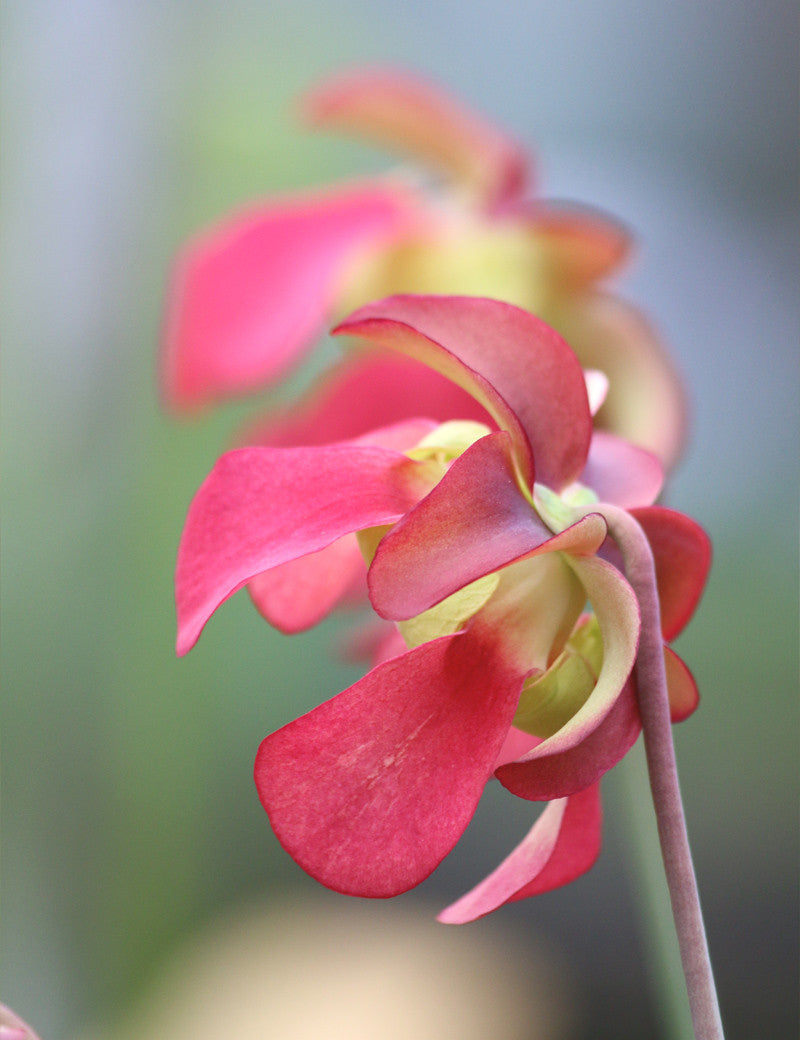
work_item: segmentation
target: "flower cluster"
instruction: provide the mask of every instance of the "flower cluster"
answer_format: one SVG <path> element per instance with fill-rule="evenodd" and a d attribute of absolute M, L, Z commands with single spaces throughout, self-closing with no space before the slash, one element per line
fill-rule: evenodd
<path fill-rule="evenodd" d="M 390 897 L 426 878 L 461 837 L 491 776 L 520 798 L 550 803 L 520 846 L 483 883 L 441 915 L 447 921 L 468 921 L 512 900 L 565 884 L 593 865 L 600 843 L 599 779 L 628 751 L 641 729 L 634 669 L 640 637 L 640 604 L 626 577 L 616 533 L 620 515 L 636 526 L 654 559 L 664 644 L 686 624 L 701 594 L 709 564 L 708 538 L 688 517 L 653 504 L 661 488 L 663 467 L 654 454 L 592 424 L 609 384 L 599 372 L 586 372 L 566 341 L 539 318 L 511 304 L 479 297 L 399 295 L 362 307 L 333 330 L 371 348 L 327 388 L 272 428 L 272 442 L 231 451 L 220 458 L 190 507 L 177 564 L 178 651 L 188 652 L 216 607 L 247 584 L 267 618 L 289 632 L 309 626 L 348 595 L 366 570 L 369 600 L 387 626 L 371 671 L 349 689 L 263 740 L 255 764 L 256 787 L 279 840 L 301 866 L 325 885 L 349 894 Z M 687 667 L 664 645 L 672 718 L 685 718 L 697 703 L 697 692 Z M 379 372 L 390 373 L 376 398 L 369 389 Z M 373 427 L 377 400 L 384 420 Z"/>
<path fill-rule="evenodd" d="M 610 381 L 607 397 L 597 417 L 598 424 L 655 453 L 669 467 L 680 451 L 685 423 L 683 393 L 671 363 L 640 312 L 604 288 L 605 280 L 617 271 L 629 251 L 629 238 L 617 222 L 584 207 L 557 205 L 531 194 L 531 165 L 521 145 L 443 92 L 401 72 L 378 69 L 348 74 L 324 83 L 305 99 L 305 116 L 317 127 L 352 133 L 411 157 L 416 169 L 265 201 L 227 217 L 186 245 L 177 264 L 169 297 L 162 379 L 165 399 L 174 408 L 192 408 L 269 385 L 301 361 L 330 322 L 371 301 L 396 293 L 477 295 L 501 299 L 535 313 L 563 335 L 585 368 L 602 370 Z"/>

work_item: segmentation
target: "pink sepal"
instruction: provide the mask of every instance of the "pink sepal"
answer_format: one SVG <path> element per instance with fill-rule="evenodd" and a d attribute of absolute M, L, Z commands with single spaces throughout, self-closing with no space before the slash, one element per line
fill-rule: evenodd
<path fill-rule="evenodd" d="M 439 638 L 380 664 L 351 688 L 263 740 L 256 759 L 255 779 L 260 798 L 282 845 L 307 872 L 324 884 L 345 894 L 388 898 L 422 882 L 452 848 L 471 819 L 515 711 L 523 676 L 503 661 L 500 644 L 489 644 L 467 632 Z"/>
<path fill-rule="evenodd" d="M 352 531 L 394 522 L 429 491 L 436 478 L 426 463 L 417 463 L 399 453 L 368 445 L 341 443 L 322 447 L 296 448 L 244 448 L 224 454 L 201 486 L 190 507 L 179 550 L 176 571 L 176 599 L 178 611 L 178 654 L 188 652 L 215 608 L 258 574 L 321 549 Z"/>
<path fill-rule="evenodd" d="M 507 903 L 546 892 L 569 883 L 589 870 L 597 860 L 601 845 L 602 817 L 599 784 L 594 785 L 569 797 L 551 801 L 526 837 L 502 863 L 481 883 L 437 916 L 442 923 L 459 924 L 475 920 Z"/>
<path fill-rule="evenodd" d="M 601 501 L 612 503 L 626 509 L 638 506 L 647 506 L 654 502 L 662 489 L 664 477 L 663 467 L 655 455 L 612 434 L 601 431 L 594 431 L 586 465 L 579 481 L 593 490 Z"/>
<path fill-rule="evenodd" d="M 354 257 L 393 238 L 415 223 L 418 204 L 408 190 L 388 181 L 350 185 L 326 192 L 289 197 L 238 212 L 189 242 L 177 260 L 168 299 L 162 381 L 167 404 L 175 408 L 194 408 L 234 394 L 252 391 L 284 374 L 311 344 L 331 317 L 341 278 Z"/>

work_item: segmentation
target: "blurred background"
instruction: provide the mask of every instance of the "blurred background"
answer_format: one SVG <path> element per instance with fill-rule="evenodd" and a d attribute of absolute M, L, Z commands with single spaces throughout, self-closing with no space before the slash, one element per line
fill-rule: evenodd
<path fill-rule="evenodd" d="M 214 1036 L 250 1007 L 261 1025 L 226 1036 L 458 1037 L 653 1038 L 664 1020 L 629 820 L 630 791 L 644 781 L 635 755 L 605 780 L 605 847 L 599 865 L 580 882 L 459 930 L 433 924 L 433 915 L 493 867 L 530 827 L 532 809 L 492 788 L 461 846 L 421 889 L 387 905 L 351 901 L 319 889 L 280 850 L 254 794 L 251 763 L 261 737 L 346 686 L 360 674 L 331 656 L 339 622 L 292 640 L 268 629 L 242 595 L 225 605 L 188 659 L 173 658 L 172 575 L 175 550 L 189 499 L 245 411 L 237 406 L 190 424 L 160 411 L 155 374 L 165 276 L 173 252 L 186 235 L 239 203 L 268 193 L 386 168 L 376 152 L 299 129 L 291 116 L 295 95 L 322 75 L 356 63 L 391 61 L 434 77 L 519 135 L 536 153 L 542 193 L 591 203 L 619 215 L 637 235 L 638 253 L 619 285 L 658 324 L 686 377 L 694 412 L 690 450 L 669 488 L 669 503 L 702 521 L 715 540 L 715 569 L 700 611 L 679 645 L 701 685 L 702 708 L 675 734 L 690 830 L 729 1040 L 796 1035 L 798 714 L 797 478 L 798 410 L 797 10 L 795 0 L 676 0 L 672 3 L 445 0 L 190 0 L 9 0 L 3 8 L 4 210 L 2 904 L 0 995 L 47 1039 Z"/>

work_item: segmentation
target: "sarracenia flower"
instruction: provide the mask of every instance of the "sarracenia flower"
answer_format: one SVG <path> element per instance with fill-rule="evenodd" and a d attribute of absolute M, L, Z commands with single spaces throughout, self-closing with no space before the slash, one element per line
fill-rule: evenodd
<path fill-rule="evenodd" d="M 600 287 L 630 251 L 627 235 L 615 221 L 581 207 L 557 205 L 530 196 L 530 162 L 519 144 L 441 91 L 400 71 L 372 70 L 334 78 L 306 97 L 305 115 L 318 127 L 349 132 L 402 152 L 438 175 L 440 183 L 426 184 L 403 173 L 270 200 L 230 215 L 189 243 L 178 259 L 169 300 L 163 368 L 164 395 L 173 408 L 193 407 L 265 387 L 299 363 L 330 321 L 371 300 L 395 293 L 477 294 L 511 302 L 540 316 L 565 337 L 585 367 L 604 371 L 611 386 L 597 423 L 654 452 L 669 466 L 680 450 L 684 426 L 684 401 L 679 379 L 648 324 L 637 310 Z"/>
<path fill-rule="evenodd" d="M 355 531 L 368 568 L 369 597 L 378 616 L 394 623 L 403 640 L 354 686 L 263 740 L 254 769 L 258 793 L 281 843 L 306 871 L 337 891 L 366 896 L 392 896 L 421 882 L 463 834 L 490 776 L 520 797 L 551 802 L 521 846 L 479 888 L 444 914 L 446 920 L 469 920 L 507 901 L 563 884 L 592 866 L 600 841 L 599 780 L 627 751 L 641 730 L 633 668 L 640 634 L 639 607 L 609 532 L 622 514 L 641 531 L 655 557 L 664 641 L 672 639 L 688 620 L 701 593 L 708 565 L 708 539 L 691 519 L 652 504 L 661 486 L 661 466 L 652 455 L 609 434 L 593 434 L 587 380 L 575 355 L 559 335 L 528 312 L 497 301 L 478 298 L 399 296 L 360 309 L 334 330 L 422 363 L 453 385 L 476 407 L 463 419 L 438 422 L 422 413 L 360 436 L 318 445 L 242 448 L 221 457 L 189 509 L 177 563 L 178 651 L 188 652 L 215 608 L 240 588 L 275 577 L 289 613 L 292 587 L 339 588 L 336 570 L 350 565 L 345 539 Z M 666 648 L 673 718 L 685 717 L 697 703 L 694 682 L 679 658 Z"/>

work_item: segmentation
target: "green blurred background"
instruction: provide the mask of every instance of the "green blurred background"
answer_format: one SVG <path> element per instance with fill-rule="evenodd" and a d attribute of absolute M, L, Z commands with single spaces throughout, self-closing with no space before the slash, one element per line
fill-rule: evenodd
<path fill-rule="evenodd" d="M 225 605 L 188 659 L 173 657 L 172 568 L 183 517 L 191 496 L 248 405 L 189 424 L 163 415 L 154 375 L 164 283 L 171 255 L 186 235 L 238 203 L 269 193 L 384 168 L 384 159 L 366 149 L 301 131 L 291 119 L 292 99 L 324 73 L 358 62 L 392 61 L 434 76 L 513 130 L 537 152 L 543 193 L 593 203 L 623 217 L 640 240 L 639 254 L 620 285 L 654 317 L 686 375 L 694 410 L 691 450 L 669 488 L 669 503 L 700 519 L 715 539 L 715 569 L 699 614 L 679 645 L 701 684 L 702 710 L 675 734 L 690 828 L 729 1039 L 796 1033 L 798 670 L 797 580 L 798 276 L 796 4 L 787 2 L 525 3 L 278 0 L 262 3 L 17 0 L 3 8 L 4 188 L 2 915 L 0 994 L 50 1040 L 78 1038 L 92 1022 L 111 1022 L 147 990 L 179 942 L 216 914 L 253 897 L 341 909 L 347 900 L 318 890 L 279 849 L 252 789 L 251 765 L 260 737 L 346 686 L 360 674 L 331 656 L 339 622 L 293 640 L 270 631 L 242 595 Z M 634 761 L 608 777 L 605 852 L 596 870 L 572 887 L 509 909 L 456 935 L 497 943 L 543 941 L 565 972 L 583 1014 L 570 1036 L 657 1037 L 659 1019 L 627 823 L 626 790 L 641 779 Z M 400 900 L 410 914 L 449 902 L 498 861 L 529 827 L 531 808 L 492 791 L 461 847 L 420 891 Z"/>

